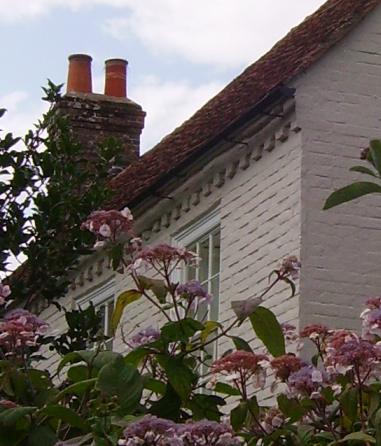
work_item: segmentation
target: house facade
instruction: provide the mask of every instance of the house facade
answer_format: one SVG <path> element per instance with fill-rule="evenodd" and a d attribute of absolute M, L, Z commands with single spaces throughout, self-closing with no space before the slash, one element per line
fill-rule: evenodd
<path fill-rule="evenodd" d="M 126 167 L 111 181 L 116 194 L 109 206 L 120 209 L 128 205 L 135 216 L 136 231 L 146 244 L 169 243 L 188 247 L 198 252 L 202 260 L 193 277 L 185 271 L 184 279 L 197 277 L 215 297 L 209 313 L 224 323 L 232 318 L 231 301 L 255 297 L 267 287 L 269 274 L 284 256 L 293 254 L 301 258 L 302 270 L 297 294 L 292 297 L 287 286 L 280 285 L 265 298 L 264 305 L 272 309 L 280 321 L 300 326 L 313 322 L 321 322 L 333 327 L 356 328 L 359 312 L 366 296 L 379 294 L 381 279 L 378 269 L 381 256 L 381 201 L 374 196 L 349 203 L 330 211 L 322 211 L 324 201 L 333 190 L 358 178 L 348 171 L 370 139 L 381 137 L 381 5 L 379 0 L 331 0 L 291 32 L 268 53 L 248 68 L 192 117 L 145 155 L 133 158 L 130 150 L 138 147 L 138 134 L 144 125 L 144 114 L 138 106 L 124 97 L 123 85 L 125 81 L 123 69 L 108 77 L 118 84 L 105 95 L 96 95 L 76 84 L 68 89 L 67 101 L 77 105 L 70 110 L 85 110 L 80 119 L 73 118 L 73 122 L 85 122 L 75 130 L 86 127 L 87 134 L 102 138 L 111 129 L 122 132 L 123 122 L 128 122 L 126 130 Z M 127 275 L 113 272 L 101 251 L 83 260 L 73 279 L 71 289 L 61 302 L 67 309 L 93 301 L 104 313 L 104 331 L 108 333 L 114 299 L 131 285 Z M 122 336 L 160 322 L 154 308 L 141 300 L 128 306 L 113 344 L 117 351 L 127 350 Z M 40 314 L 56 330 L 64 330 L 64 315 L 51 305 Z M 236 334 L 250 340 L 254 338 L 250 326 L 243 324 Z M 217 349 L 222 352 L 232 347 L 226 339 Z M 124 109 L 112 116 L 113 104 Z M 103 103 L 107 103 L 108 111 L 102 118 Z M 46 363 L 50 366 L 58 359 L 52 356 Z M 113 126 L 116 120 L 120 125 L 117 130 Z M 127 133 L 135 129 L 133 138 Z"/>

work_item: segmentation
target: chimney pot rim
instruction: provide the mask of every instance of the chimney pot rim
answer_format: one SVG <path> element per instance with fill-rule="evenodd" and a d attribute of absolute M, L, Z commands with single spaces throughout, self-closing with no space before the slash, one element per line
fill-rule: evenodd
<path fill-rule="evenodd" d="M 68 56 L 68 60 L 79 59 L 87 60 L 91 62 L 92 61 L 92 57 L 89 55 L 81 53 L 76 53 Z"/>
<path fill-rule="evenodd" d="M 105 61 L 105 65 L 123 65 L 127 66 L 128 65 L 128 61 L 126 59 L 118 58 L 110 58 Z"/>

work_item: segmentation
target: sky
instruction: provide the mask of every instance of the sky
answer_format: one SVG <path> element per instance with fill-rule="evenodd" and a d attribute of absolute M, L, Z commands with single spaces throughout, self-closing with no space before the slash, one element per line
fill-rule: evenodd
<path fill-rule="evenodd" d="M 57 84 L 67 82 L 67 57 L 74 53 L 85 53 L 93 56 L 93 91 L 103 93 L 104 61 L 113 57 L 128 59 L 128 97 L 141 105 L 147 114 L 141 142 L 142 153 L 151 148 L 166 135 L 188 118 L 243 70 L 267 51 L 292 28 L 323 4 L 325 0 L 0 0 L 0 38 L 2 50 L 2 64 L 0 88 L 0 107 L 9 110 L 0 121 L 0 128 L 21 135 L 36 122 L 46 106 L 40 99 L 48 78 Z"/>

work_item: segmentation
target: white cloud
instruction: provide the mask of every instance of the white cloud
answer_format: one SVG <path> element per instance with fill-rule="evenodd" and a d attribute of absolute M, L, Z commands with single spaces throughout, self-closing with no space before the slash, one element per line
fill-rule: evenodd
<path fill-rule="evenodd" d="M 0 0 L 0 8 L 1 12 L 0 17 L 0 21 L 7 22 L 18 22 L 23 20 L 26 18 L 30 18 L 42 16 L 48 13 L 53 9 L 59 7 L 69 8 L 74 11 L 76 11 L 84 7 L 93 7 L 99 5 L 107 5 L 111 7 L 126 7 L 126 0 L 11 0 Z"/>
<path fill-rule="evenodd" d="M 140 84 L 131 89 L 131 96 L 133 100 L 140 104 L 147 113 L 146 119 L 141 142 L 142 151 L 145 151 L 153 147 L 162 137 L 170 132 L 188 118 L 209 99 L 217 93 L 222 88 L 222 84 L 215 82 L 211 82 L 203 85 L 195 86 L 185 81 L 169 82 L 164 82 L 155 77 L 150 76 L 143 79 Z"/>
<path fill-rule="evenodd" d="M 196 86 L 186 81 L 165 82 L 156 77 L 150 76 L 144 78 L 138 83 L 131 87 L 130 95 L 133 100 L 141 105 L 147 114 L 141 142 L 142 152 L 149 149 L 188 118 L 223 87 L 222 83 L 214 82 Z M 41 116 L 47 110 L 48 104 L 43 102 L 37 102 L 31 111 L 26 110 L 26 106 L 31 99 L 25 91 L 15 91 L 0 97 L 0 107 L 8 110 L 0 120 L 0 128 L 5 132 L 12 132 L 16 136 L 23 136 Z M 101 91 L 103 87 L 103 77 L 94 77 L 94 90 Z"/>
<path fill-rule="evenodd" d="M 47 110 L 48 104 L 43 102 L 37 103 L 37 106 L 30 111 L 26 111 L 27 100 L 29 100 L 29 95 L 24 91 L 15 91 L 0 97 L 0 107 L 7 109 L 7 111 L 0 120 L 0 128 L 4 133 L 12 132 L 16 136 L 24 136 L 27 130 L 33 128 L 33 124 L 40 118 L 43 113 Z"/>
<path fill-rule="evenodd" d="M 250 0 L 194 0 L 190 1 L 168 0 L 15 0 L 0 0 L 0 21 L 20 21 L 26 18 L 38 17 L 58 7 L 77 11 L 84 7 L 93 8 L 100 5 L 118 9 L 118 16 L 107 19 L 102 25 L 103 29 L 115 38 L 126 39 L 133 33 L 153 52 L 178 56 L 195 63 L 212 64 L 223 68 L 240 66 L 254 60 L 267 50 L 293 26 L 297 24 L 308 14 L 312 13 L 325 0 L 269 0 L 265 2 Z M 112 8 L 109 14 L 114 14 Z"/>
<path fill-rule="evenodd" d="M 274 0 L 263 2 L 248 0 L 193 0 L 189 2 L 173 0 L 147 0 L 143 1 L 125 0 L 130 10 L 129 15 L 109 19 L 105 22 L 104 30 L 113 36 L 123 40 L 132 32 L 148 47 L 157 53 L 173 54 L 184 58 L 194 63 L 213 64 L 223 68 L 236 67 L 253 61 L 267 50 L 293 26 L 297 24 L 306 16 L 322 4 L 323 0 L 286 1 L 282 0 Z"/>

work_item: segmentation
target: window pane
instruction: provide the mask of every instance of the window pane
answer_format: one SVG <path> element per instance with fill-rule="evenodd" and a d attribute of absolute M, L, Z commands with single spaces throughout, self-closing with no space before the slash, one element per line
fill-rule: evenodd
<path fill-rule="evenodd" d="M 218 312 L 219 308 L 219 275 L 216 275 L 211 281 L 211 294 L 213 297 L 210 310 L 210 314 L 209 318 L 212 320 L 218 320 L 218 316 L 219 316 Z"/>
<path fill-rule="evenodd" d="M 213 245 L 211 249 L 212 249 L 212 271 L 211 276 L 213 276 L 219 273 L 220 271 L 220 233 L 218 229 L 217 231 L 212 234 L 213 235 L 212 240 Z"/>
<path fill-rule="evenodd" d="M 185 281 L 189 281 L 197 279 L 196 278 L 196 269 L 197 268 L 188 266 L 187 268 L 186 266 L 185 277 Z M 193 244 L 189 246 L 188 245 L 187 249 L 197 254 L 197 245 L 195 244 Z"/>
<path fill-rule="evenodd" d="M 202 284 L 203 283 L 208 280 L 208 276 L 209 270 L 208 272 L 209 254 L 209 239 L 208 237 L 199 242 L 199 255 L 200 259 L 199 268 L 199 280 Z"/>
<path fill-rule="evenodd" d="M 196 278 L 196 268 L 194 267 L 189 266 L 186 268 L 185 281 L 195 280 Z"/>
<path fill-rule="evenodd" d="M 183 270 L 182 280 L 188 281 L 194 279 L 198 280 L 206 291 L 212 295 L 213 299 L 210 305 L 203 304 L 198 307 L 197 315 L 192 315 L 200 321 L 213 320 L 218 321 L 219 301 L 219 287 L 220 265 L 220 228 L 218 227 L 211 231 L 207 232 L 201 237 L 197 239 L 192 243 L 186 246 L 187 249 L 196 253 L 200 259 L 197 267 L 193 268 L 188 267 Z M 201 356 L 203 363 L 198 369 L 202 376 L 208 373 L 210 365 L 216 356 L 217 351 L 217 347 L 216 343 L 211 343 L 205 347 L 205 351 Z M 210 337 L 214 337 L 217 333 L 213 333 Z"/>
<path fill-rule="evenodd" d="M 107 319 L 107 329 L 105 334 L 108 336 L 110 336 L 112 335 L 111 328 L 111 324 L 112 316 L 114 308 L 114 303 L 112 298 L 107 304 L 108 310 Z"/>
<path fill-rule="evenodd" d="M 209 319 L 209 309 L 207 304 L 203 303 L 199 305 L 198 304 L 197 315 L 197 320 L 201 321 L 205 321 Z"/>
<path fill-rule="evenodd" d="M 101 327 L 100 329 L 101 333 L 104 333 L 105 327 L 105 305 L 100 305 L 98 308 L 98 314 L 100 315 L 101 319 Z"/>

